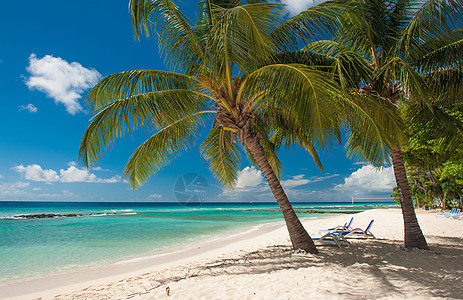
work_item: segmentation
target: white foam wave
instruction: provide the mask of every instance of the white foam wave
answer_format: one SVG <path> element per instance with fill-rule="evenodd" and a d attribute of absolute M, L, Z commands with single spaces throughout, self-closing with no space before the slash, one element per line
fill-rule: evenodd
<path fill-rule="evenodd" d="M 26 219 L 25 217 L 21 217 L 9 216 L 0 216 L 0 219 L 16 220 L 22 219 Z"/>

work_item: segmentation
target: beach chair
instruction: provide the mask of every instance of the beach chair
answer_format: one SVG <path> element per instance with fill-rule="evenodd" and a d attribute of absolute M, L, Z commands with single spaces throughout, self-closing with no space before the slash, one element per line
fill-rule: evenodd
<path fill-rule="evenodd" d="M 344 230 L 350 230 L 353 221 L 353 217 L 352 217 L 349 222 L 342 225 L 327 229 L 319 230 L 319 233 L 322 234 L 324 232 L 334 232 L 339 231 L 344 227 L 345 227 Z"/>
<path fill-rule="evenodd" d="M 454 208 L 452 208 L 450 212 L 448 212 L 436 214 L 436 216 L 440 216 L 438 217 L 442 216 L 447 217 L 447 216 L 452 214 L 455 213 L 456 209 Z"/>
<path fill-rule="evenodd" d="M 370 231 L 371 228 L 374 221 L 375 220 L 371 220 L 365 230 L 364 230 L 360 228 L 356 228 L 351 230 L 346 230 L 342 233 L 345 239 L 346 238 L 376 238 Z"/>
<path fill-rule="evenodd" d="M 460 214 L 461 210 L 462 209 L 459 209 L 455 210 L 455 212 L 446 216 L 446 217 L 456 219 L 460 219 L 463 215 L 463 214 Z"/>
<path fill-rule="evenodd" d="M 351 244 L 345 239 L 343 234 L 347 225 L 347 224 L 343 225 L 341 229 L 336 232 L 328 232 L 322 236 L 318 238 L 312 238 L 312 239 L 316 245 L 325 245 L 334 244 L 340 248 L 344 247 L 348 248 Z"/>

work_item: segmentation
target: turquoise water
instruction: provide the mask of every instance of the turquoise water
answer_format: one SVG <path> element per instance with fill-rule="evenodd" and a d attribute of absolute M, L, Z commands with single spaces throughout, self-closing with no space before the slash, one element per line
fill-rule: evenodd
<path fill-rule="evenodd" d="M 161 250 L 193 242 L 210 237 L 247 228 L 259 224 L 282 221 L 281 212 L 268 211 L 277 208 L 276 204 L 218 203 L 203 204 L 195 207 L 187 207 L 172 203 L 69 203 L 47 202 L 0 202 L 0 284 L 99 265 L 151 254 Z M 78 213 L 88 214 L 101 213 L 116 213 L 107 215 L 41 219 L 17 219 L 13 217 L 22 214 L 40 214 L 43 213 L 57 213 L 61 214 Z M 335 210 L 352 210 L 350 203 L 299 203 L 294 205 L 295 209 Z M 393 205 L 389 203 L 363 204 L 356 204 L 356 210 L 363 210 L 373 208 L 378 205 Z M 300 217 L 316 217 L 320 214 L 300 214 Z"/>

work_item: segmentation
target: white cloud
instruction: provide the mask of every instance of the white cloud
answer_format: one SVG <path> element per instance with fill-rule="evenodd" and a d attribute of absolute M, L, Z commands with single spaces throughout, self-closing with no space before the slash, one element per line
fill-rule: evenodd
<path fill-rule="evenodd" d="M 26 182 L 19 182 L 19 181 L 15 183 L 4 183 L 0 185 L 0 195 L 5 196 L 18 196 L 26 194 L 26 193 L 23 189 L 28 187 L 30 183 Z"/>
<path fill-rule="evenodd" d="M 160 194 L 154 194 L 156 193 L 149 195 L 148 198 L 153 199 L 161 199 L 162 197 L 162 195 Z"/>
<path fill-rule="evenodd" d="M 72 166 L 76 167 L 77 165 L 78 164 L 74 161 L 70 161 L 66 164 L 70 167 Z"/>
<path fill-rule="evenodd" d="M 291 177 L 291 179 L 281 180 L 281 184 L 284 188 L 288 189 L 294 187 L 302 186 L 311 183 L 323 181 L 331 178 L 339 176 L 339 174 L 334 174 L 330 175 L 322 176 L 311 177 L 310 179 L 305 178 L 306 175 L 302 174 L 298 175 L 296 175 Z"/>
<path fill-rule="evenodd" d="M 62 190 L 62 193 L 64 197 L 71 198 L 78 198 L 78 195 L 74 193 L 67 190 Z"/>
<path fill-rule="evenodd" d="M 78 198 L 79 196 L 72 192 L 66 190 L 62 190 L 62 194 L 52 193 L 32 193 L 27 190 L 31 184 L 28 182 L 21 182 L 19 181 L 14 183 L 6 183 L 0 184 L 0 199 L 20 199 L 24 198 L 29 199 L 37 199 L 63 198 L 67 199 L 72 198 Z M 42 189 L 34 186 L 31 190 L 35 192 L 43 190 Z"/>
<path fill-rule="evenodd" d="M 247 166 L 242 170 L 238 172 L 236 181 L 234 189 L 224 188 L 222 193 L 218 196 L 222 199 L 220 200 L 229 201 L 241 201 L 245 200 L 259 201 L 259 199 L 267 199 L 269 195 L 271 196 L 270 190 L 267 184 L 261 184 L 264 183 L 264 178 L 262 172 L 253 166 L 251 167 Z"/>
<path fill-rule="evenodd" d="M 102 179 L 103 178 L 98 178 L 95 174 L 91 173 L 85 168 L 78 168 L 74 165 L 70 165 L 67 170 L 61 168 L 60 173 L 61 178 L 60 179 L 61 182 L 80 182 L 103 183 L 114 183 L 121 182 L 121 176 L 117 175 L 110 178 Z"/>
<path fill-rule="evenodd" d="M 238 176 L 235 188 L 231 189 L 224 188 L 222 193 L 218 196 L 224 201 L 252 201 L 256 202 L 261 201 L 273 201 L 274 197 L 261 171 L 253 167 L 248 166 L 238 173 Z M 307 178 L 305 174 L 300 174 L 298 175 L 290 176 L 289 179 L 282 180 L 281 183 L 290 200 L 304 201 L 317 200 L 319 199 L 313 196 L 319 192 L 317 191 L 313 191 L 304 186 L 310 183 L 318 182 L 327 180 L 327 179 L 339 176 L 339 174 L 334 174 L 323 176 L 319 176 Z"/>
<path fill-rule="evenodd" d="M 114 176 L 110 178 L 105 179 L 101 179 L 99 178 L 97 182 L 102 183 L 115 183 L 122 182 L 122 180 L 121 176 L 117 175 Z"/>
<path fill-rule="evenodd" d="M 255 187 L 262 183 L 264 180 L 264 178 L 261 171 L 256 169 L 254 166 L 250 167 L 248 166 L 243 169 L 243 170 L 238 172 L 238 174 L 236 182 L 236 188 L 240 188 Z"/>
<path fill-rule="evenodd" d="M 67 183 L 74 182 L 108 183 L 117 183 L 122 181 L 121 176 L 117 175 L 110 178 L 99 178 L 94 174 L 90 172 L 84 168 L 77 168 L 75 162 L 68 162 L 69 167 L 66 169 L 60 169 L 59 174 L 55 171 L 51 169 L 47 170 L 43 170 L 41 166 L 36 164 L 31 165 L 24 167 L 22 164 L 11 169 L 24 174 L 25 179 L 35 181 L 43 181 L 49 183 L 58 181 Z"/>
<path fill-rule="evenodd" d="M 88 170 L 84 169 L 80 169 L 74 166 L 71 166 L 67 168 L 69 169 L 61 169 L 60 172 L 61 182 L 97 182 L 98 179 L 96 175 L 89 172 Z"/>
<path fill-rule="evenodd" d="M 286 188 L 300 186 L 305 185 L 313 181 L 310 180 L 308 179 L 303 178 L 306 176 L 302 174 L 300 175 L 292 176 L 292 179 L 282 180 L 281 181 L 281 185 Z"/>
<path fill-rule="evenodd" d="M 19 111 L 27 110 L 28 111 L 31 113 L 36 113 L 38 110 L 36 106 L 32 104 L 28 104 L 26 105 L 22 105 L 19 107 Z"/>
<path fill-rule="evenodd" d="M 14 170 L 20 173 L 24 174 L 25 179 L 34 181 L 53 182 L 57 181 L 61 178 L 57 175 L 57 172 L 53 170 L 49 169 L 50 170 L 43 170 L 41 166 L 36 164 L 30 165 L 29 165 L 25 167 L 21 164 L 21 165 L 11 168 Z"/>
<path fill-rule="evenodd" d="M 286 10 L 289 12 L 290 16 L 292 16 L 296 15 L 301 12 L 324 1 L 325 0 L 281 0 L 281 3 L 285 5 Z"/>
<path fill-rule="evenodd" d="M 370 165 L 366 165 L 354 172 L 346 178 L 344 183 L 335 186 L 335 190 L 342 191 L 352 191 L 357 193 L 368 192 L 391 192 L 393 187 L 396 186 L 392 167 L 382 168 L 384 169 L 379 170 L 374 167 Z"/>
<path fill-rule="evenodd" d="M 42 58 L 37 58 L 35 54 L 31 54 L 29 58 L 29 65 L 26 69 L 32 75 L 26 79 L 26 84 L 31 90 L 36 89 L 44 93 L 49 97 L 54 99 L 56 103 L 60 103 L 65 105 L 67 112 L 73 115 L 83 110 L 78 100 L 86 89 L 93 87 L 101 77 L 101 74 L 94 69 L 87 69 L 77 62 L 73 62 L 69 63 L 61 58 L 47 55 Z"/>
<path fill-rule="evenodd" d="M 91 170 L 96 171 L 101 171 L 109 172 L 113 171 L 109 169 L 104 169 L 98 166 L 96 167 L 92 167 Z"/>

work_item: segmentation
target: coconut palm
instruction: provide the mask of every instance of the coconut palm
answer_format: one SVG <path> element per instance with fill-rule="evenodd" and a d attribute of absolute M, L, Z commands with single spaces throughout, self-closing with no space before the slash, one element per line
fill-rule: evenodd
<path fill-rule="evenodd" d="M 281 22 L 282 6 L 258 1 L 200 1 L 197 19 L 193 24 L 171 0 L 131 0 L 130 5 L 135 35 L 156 32 L 163 52 L 174 71 L 139 70 L 116 73 L 103 79 L 88 93 L 87 102 L 96 113 L 82 139 L 79 154 L 84 164 L 88 166 L 97 160 L 104 148 L 111 144 L 116 137 L 141 128 L 153 133 L 131 156 L 124 171 L 129 183 L 135 188 L 146 182 L 148 178 L 182 152 L 188 149 L 200 134 L 200 129 L 212 119 L 212 127 L 201 146 L 201 150 L 217 180 L 228 187 L 233 187 L 241 164 L 240 144 L 248 156 L 262 171 L 283 214 L 293 247 L 314 253 L 318 250 L 296 215 L 279 181 L 282 167 L 275 152 L 278 145 L 300 145 L 310 152 L 317 164 L 321 167 L 316 148 L 325 149 L 338 138 L 343 113 L 362 114 L 362 109 L 352 101 L 340 96 L 340 89 L 330 74 L 311 66 L 328 64 L 325 56 L 299 52 L 281 52 L 282 45 L 291 39 L 286 31 L 276 31 Z M 382 149 L 373 147 L 372 155 L 381 161 L 386 154 Z M 376 137 L 380 145 L 384 137 L 378 125 Z M 369 119 L 364 113 L 360 118 Z"/>
<path fill-rule="evenodd" d="M 446 103 L 462 92 L 463 62 L 463 1 L 430 0 L 426 1 L 414 0 L 340 0 L 326 3 L 316 9 L 322 12 L 325 17 L 331 20 L 330 27 L 335 29 L 326 30 L 321 26 L 315 28 L 319 36 L 329 36 L 331 40 L 320 40 L 311 42 L 303 49 L 317 52 L 334 58 L 333 72 L 338 74 L 341 85 L 347 89 L 355 89 L 380 101 L 389 101 L 405 119 L 404 123 L 411 122 L 416 126 L 425 127 L 440 126 L 448 147 L 454 147 L 461 142 L 461 123 L 443 112 Z M 415 214 L 410 193 L 402 152 L 405 142 L 403 135 L 396 135 L 391 143 L 386 144 L 390 151 L 396 182 L 400 193 L 405 232 L 405 247 L 428 249 L 427 243 L 423 235 Z M 351 149 L 357 149 L 361 153 L 363 148 L 362 137 L 353 133 L 350 142 Z M 306 23 L 305 11 L 286 23 L 293 27 Z M 298 36 L 303 37 L 304 31 Z"/>

